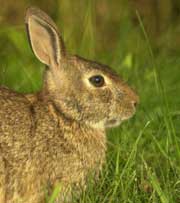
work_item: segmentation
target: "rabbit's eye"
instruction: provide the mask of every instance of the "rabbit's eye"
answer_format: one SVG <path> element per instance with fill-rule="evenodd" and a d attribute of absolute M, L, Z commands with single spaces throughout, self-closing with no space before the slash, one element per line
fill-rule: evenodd
<path fill-rule="evenodd" d="M 90 76 L 89 80 L 93 86 L 98 87 L 102 87 L 103 86 L 105 82 L 104 83 L 104 78 L 100 75 L 96 75 L 91 77 Z"/>

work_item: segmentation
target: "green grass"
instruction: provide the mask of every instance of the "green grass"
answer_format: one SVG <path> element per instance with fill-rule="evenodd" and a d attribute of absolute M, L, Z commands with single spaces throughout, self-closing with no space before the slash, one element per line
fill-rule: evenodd
<path fill-rule="evenodd" d="M 117 34 L 116 43 L 111 51 L 108 47 L 112 47 L 109 41 L 108 42 L 98 41 L 103 37 L 103 33 L 97 33 L 93 10 L 93 4 L 89 4 L 84 12 L 84 21 L 77 25 L 62 25 L 68 49 L 73 53 L 77 53 L 86 57 L 100 61 L 109 65 L 114 69 L 132 86 L 136 89 L 140 97 L 140 104 L 134 117 L 117 128 L 113 129 L 108 132 L 108 143 L 107 162 L 103 170 L 99 181 L 96 183 L 90 180 L 87 191 L 82 194 L 80 203 L 180 203 L 180 66 L 180 61 L 179 54 L 163 48 L 157 49 L 151 48 L 151 43 L 140 19 L 138 26 L 134 26 L 127 16 L 122 21 L 121 28 L 117 28 Z M 25 34 L 24 27 L 1 27 L 0 34 L 0 83 L 21 92 L 34 92 L 41 88 L 42 82 L 43 65 L 39 63 L 30 50 Z M 57 187 L 49 200 L 52 203 L 55 195 L 59 190 Z M 62 23 L 57 20 L 58 26 Z M 106 24 L 107 28 L 112 25 Z M 76 42 L 78 37 L 81 41 Z"/>

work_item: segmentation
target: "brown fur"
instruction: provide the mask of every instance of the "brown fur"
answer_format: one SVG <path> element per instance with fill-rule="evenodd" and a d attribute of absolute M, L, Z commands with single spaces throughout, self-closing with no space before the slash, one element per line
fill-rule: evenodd
<path fill-rule="evenodd" d="M 86 186 L 87 177 L 91 174 L 98 175 L 105 160 L 106 144 L 105 129 L 120 124 L 120 122 L 132 116 L 135 111 L 134 105 L 138 99 L 135 93 L 107 66 L 81 58 L 81 57 L 68 55 L 65 51 L 64 44 L 58 53 L 53 51 L 52 47 L 48 48 L 51 52 L 48 59 L 46 50 L 38 49 L 35 43 L 33 49 L 37 57 L 49 66 L 46 71 L 44 78 L 44 87 L 40 93 L 33 95 L 25 95 L 14 92 L 6 88 L 0 88 L 0 203 L 45 203 L 45 190 L 50 194 L 56 185 L 61 184 L 61 191 L 56 201 L 58 203 L 67 202 L 71 202 L 71 192 L 78 192 L 79 189 Z M 27 12 L 26 21 L 34 15 L 42 21 L 43 27 L 35 21 L 35 28 L 32 20 L 32 29 L 40 29 L 44 32 L 44 36 L 49 35 L 48 39 L 45 38 L 41 41 L 50 47 L 51 42 L 47 41 L 57 32 L 54 23 L 41 11 L 31 7 Z M 91 75 L 103 75 L 107 84 L 101 88 L 96 88 L 90 85 L 88 79 Z M 58 38 L 61 35 L 53 36 Z M 30 39 L 31 43 L 35 39 Z M 56 61 L 59 57 L 61 61 Z"/>

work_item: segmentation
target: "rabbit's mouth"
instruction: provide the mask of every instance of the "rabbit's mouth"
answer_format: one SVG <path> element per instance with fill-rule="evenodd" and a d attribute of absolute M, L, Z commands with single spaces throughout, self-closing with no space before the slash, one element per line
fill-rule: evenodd
<path fill-rule="evenodd" d="M 105 127 L 108 128 L 119 126 L 123 121 L 127 120 L 133 116 L 135 112 L 135 110 L 132 114 L 132 112 L 126 112 L 123 117 L 119 118 L 121 117 L 117 118 L 114 118 L 106 121 L 105 123 Z"/>
<path fill-rule="evenodd" d="M 134 116 L 135 112 L 135 108 L 131 111 L 132 110 L 125 111 L 123 117 L 121 119 L 122 121 L 127 120 Z"/>
<path fill-rule="evenodd" d="M 120 119 L 112 119 L 107 121 L 106 120 L 105 127 L 108 128 L 114 127 L 120 125 L 121 121 Z"/>

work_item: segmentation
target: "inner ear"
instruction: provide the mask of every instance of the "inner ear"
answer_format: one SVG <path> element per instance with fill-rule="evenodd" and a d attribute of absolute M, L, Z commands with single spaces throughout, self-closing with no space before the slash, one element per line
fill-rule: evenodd
<path fill-rule="evenodd" d="M 54 23 L 44 12 L 34 8 L 30 8 L 27 12 L 26 19 L 26 24 L 29 41 L 31 45 L 33 51 L 37 58 L 43 63 L 47 65 L 58 64 L 63 56 L 64 52 L 64 44 L 58 32 Z"/>

